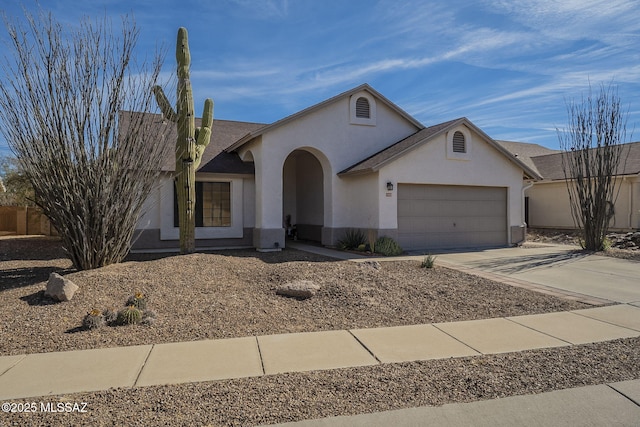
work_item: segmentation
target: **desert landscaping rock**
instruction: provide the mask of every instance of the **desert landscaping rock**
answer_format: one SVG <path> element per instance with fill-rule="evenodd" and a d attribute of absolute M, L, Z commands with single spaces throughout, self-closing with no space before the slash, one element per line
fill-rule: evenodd
<path fill-rule="evenodd" d="M 54 272 L 50 274 L 44 295 L 58 301 L 63 302 L 70 301 L 73 297 L 75 293 L 79 288 L 77 285 L 70 280 Z"/>
<path fill-rule="evenodd" d="M 311 298 L 322 288 L 311 281 L 305 280 L 301 280 L 299 281 L 291 282 L 284 285 L 280 287 L 276 290 L 276 294 L 288 297 L 303 299 Z"/>
<path fill-rule="evenodd" d="M 381 267 L 380 263 L 378 261 L 374 261 L 368 260 L 370 261 L 365 261 L 360 264 L 363 265 L 363 266 L 375 269 L 375 270 L 379 270 Z"/>
<path fill-rule="evenodd" d="M 605 251 L 596 253 L 600 255 L 636 261 L 640 261 L 640 232 L 630 232 L 628 233 L 611 233 L 607 234 L 607 238 L 611 244 L 611 247 Z M 527 240 L 523 246 L 549 243 L 554 244 L 580 246 L 580 236 L 578 231 L 572 230 L 532 229 L 527 230 Z"/>
<path fill-rule="evenodd" d="M 609 240 L 612 248 L 622 249 L 639 250 L 640 248 L 640 232 L 630 232 L 626 233 L 611 233 L 606 236 Z"/>

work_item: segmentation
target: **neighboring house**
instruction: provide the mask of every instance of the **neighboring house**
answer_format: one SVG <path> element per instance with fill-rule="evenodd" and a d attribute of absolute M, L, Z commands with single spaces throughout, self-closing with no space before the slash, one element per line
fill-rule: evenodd
<path fill-rule="evenodd" d="M 540 175 L 542 179 L 537 181 L 525 191 L 526 199 L 527 223 L 530 228 L 547 228 L 570 229 L 575 227 L 571 212 L 566 181 L 562 164 L 562 152 L 548 149 L 537 145 L 513 142 L 497 141 L 502 145 Z M 614 215 L 610 224 L 611 230 L 635 230 L 640 229 L 640 142 L 624 144 L 622 162 L 616 174 L 616 185 L 619 190 L 614 207 Z"/>
<path fill-rule="evenodd" d="M 316 241 L 324 245 L 335 245 L 348 229 L 355 228 L 394 238 L 406 250 L 502 246 L 518 243 L 524 239 L 524 189 L 528 181 L 541 178 L 534 168 L 513 155 L 464 117 L 427 128 L 370 86 L 364 84 L 269 125 L 215 120 L 211 140 L 196 176 L 198 194 L 196 248 L 251 247 L 264 251 L 282 249 L 294 225 L 298 238 Z M 174 206 L 173 161 L 168 160 L 159 190 L 147 202 L 148 212 L 139 222 L 139 234 L 134 250 L 178 249 L 179 230 Z M 175 129 L 168 129 L 165 143 L 175 142 Z"/>

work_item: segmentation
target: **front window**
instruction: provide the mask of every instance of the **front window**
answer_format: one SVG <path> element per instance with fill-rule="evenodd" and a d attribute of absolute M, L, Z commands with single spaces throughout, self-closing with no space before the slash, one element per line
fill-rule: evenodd
<path fill-rule="evenodd" d="M 196 227 L 231 227 L 231 182 L 203 182 L 197 181 L 195 186 L 196 192 L 195 217 L 195 223 Z M 174 227 L 179 227 L 177 194 L 174 186 Z"/>
<path fill-rule="evenodd" d="M 230 182 L 202 182 L 202 210 L 203 222 L 202 226 L 207 227 L 226 227 L 231 226 Z"/>

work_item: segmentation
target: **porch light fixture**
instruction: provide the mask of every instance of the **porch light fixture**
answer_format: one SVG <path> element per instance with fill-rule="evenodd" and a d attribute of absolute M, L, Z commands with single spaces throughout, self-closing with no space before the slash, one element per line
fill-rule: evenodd
<path fill-rule="evenodd" d="M 392 182 L 388 181 L 390 182 L 387 182 L 386 187 L 388 191 L 393 191 L 394 186 Z"/>

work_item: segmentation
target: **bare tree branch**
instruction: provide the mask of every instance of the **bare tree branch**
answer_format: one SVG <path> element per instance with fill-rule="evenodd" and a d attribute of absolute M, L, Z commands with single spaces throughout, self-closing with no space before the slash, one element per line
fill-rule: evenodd
<path fill-rule="evenodd" d="M 34 188 L 38 204 L 60 234 L 67 253 L 77 269 L 90 269 L 121 261 L 130 250 L 133 234 L 145 201 L 158 182 L 162 162 L 172 149 L 159 134 L 164 128 L 145 120 L 145 113 L 156 111 L 151 90 L 157 82 L 162 63 L 162 55 L 158 54 L 149 62 L 135 63 L 134 52 L 139 32 L 132 18 L 123 16 L 120 35 L 115 35 L 111 23 L 106 17 L 100 21 L 83 20 L 78 28 L 65 28 L 49 14 L 41 11 L 35 16 L 25 12 L 26 24 L 5 18 L 13 55 L 5 60 L 0 86 L 0 112 L 1 130 Z"/>
<path fill-rule="evenodd" d="M 614 207 L 621 186 L 614 176 L 624 169 L 628 150 L 624 145 L 627 140 L 627 114 L 621 108 L 621 101 L 615 87 L 602 85 L 596 98 L 590 91 L 587 98 L 582 98 L 580 103 L 571 102 L 567 104 L 568 120 L 568 127 L 558 132 L 560 146 L 563 151 L 562 166 L 567 186 L 572 216 L 576 227 L 580 229 L 583 235 L 583 248 L 590 250 L 602 250 L 605 237 L 615 212 Z"/>

